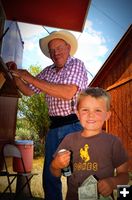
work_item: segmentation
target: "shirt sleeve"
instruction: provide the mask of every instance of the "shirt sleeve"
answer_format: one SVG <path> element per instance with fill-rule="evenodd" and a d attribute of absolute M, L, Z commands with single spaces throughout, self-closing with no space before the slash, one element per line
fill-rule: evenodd
<path fill-rule="evenodd" d="M 87 71 L 83 62 L 80 60 L 76 58 L 74 58 L 68 65 L 67 63 L 67 68 L 68 68 L 67 72 L 67 76 L 64 81 L 64 84 L 74 84 L 78 86 L 81 90 L 86 88 L 88 84 Z"/>
<path fill-rule="evenodd" d="M 40 79 L 41 80 L 45 80 L 46 73 L 48 72 L 48 67 L 47 67 L 41 71 L 37 76 L 36 74 L 36 78 Z M 38 88 L 31 84 L 29 84 L 30 89 L 34 91 L 36 94 L 40 94 L 41 92 L 42 91 Z"/>
<path fill-rule="evenodd" d="M 128 161 L 128 155 L 120 139 L 116 137 L 116 138 L 113 144 L 113 163 L 115 168 L 119 167 L 119 166 Z"/>
<path fill-rule="evenodd" d="M 70 148 L 69 143 L 70 145 L 70 140 L 69 142 L 70 138 L 69 135 L 65 136 L 64 138 L 59 145 L 56 151 L 53 156 L 54 158 L 58 152 L 62 149 L 64 149 L 69 150 Z"/>

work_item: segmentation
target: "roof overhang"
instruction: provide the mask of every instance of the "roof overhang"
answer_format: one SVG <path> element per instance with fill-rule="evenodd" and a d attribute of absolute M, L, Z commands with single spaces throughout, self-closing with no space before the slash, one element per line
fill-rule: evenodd
<path fill-rule="evenodd" d="M 5 14 L 7 20 L 13 20 L 21 22 L 29 23 L 39 25 L 53 27 L 65 29 L 82 32 L 88 11 L 88 10 L 90 6 L 91 0 L 36 0 L 1 0 L 2 4 Z"/>

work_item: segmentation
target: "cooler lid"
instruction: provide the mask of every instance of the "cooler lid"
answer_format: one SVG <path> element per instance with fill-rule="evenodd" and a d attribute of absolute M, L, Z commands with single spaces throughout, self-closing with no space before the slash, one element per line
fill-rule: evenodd
<path fill-rule="evenodd" d="M 19 144 L 24 145 L 31 144 L 29 145 L 33 144 L 33 141 L 32 140 L 15 140 L 15 144 Z"/>

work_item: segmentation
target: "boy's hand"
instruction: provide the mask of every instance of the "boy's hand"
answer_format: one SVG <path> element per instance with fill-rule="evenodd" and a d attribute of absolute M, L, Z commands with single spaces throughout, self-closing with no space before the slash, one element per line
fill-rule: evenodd
<path fill-rule="evenodd" d="M 53 163 L 54 161 L 54 167 L 57 169 L 62 169 L 68 166 L 70 161 L 70 156 L 71 152 L 67 150 L 64 152 L 58 152 L 56 156 L 56 158 L 55 156 Z"/>
<path fill-rule="evenodd" d="M 103 179 L 98 181 L 98 189 L 99 193 L 105 197 L 111 195 L 113 191 L 114 187 L 113 188 L 113 183 L 111 179 L 112 178 L 106 178 L 108 179 Z"/>

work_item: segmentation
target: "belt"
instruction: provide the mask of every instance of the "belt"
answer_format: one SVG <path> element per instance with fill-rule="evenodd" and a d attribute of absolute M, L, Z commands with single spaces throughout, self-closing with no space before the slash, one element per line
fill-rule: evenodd
<path fill-rule="evenodd" d="M 50 116 L 50 120 L 51 122 L 50 127 L 51 129 L 59 127 L 70 124 L 74 123 L 79 121 L 76 115 L 77 114 L 71 114 L 67 116 Z"/>

